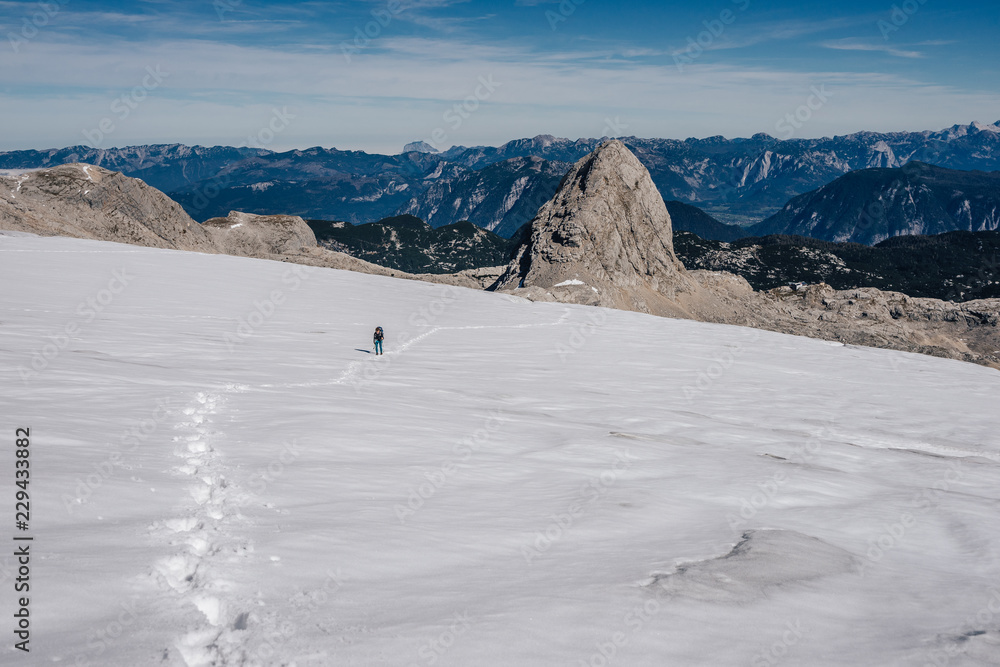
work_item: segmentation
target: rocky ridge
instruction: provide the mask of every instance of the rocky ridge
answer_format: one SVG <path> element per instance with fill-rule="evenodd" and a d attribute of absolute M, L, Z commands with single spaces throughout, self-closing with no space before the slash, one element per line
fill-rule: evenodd
<path fill-rule="evenodd" d="M 150 247 L 260 258 L 395 277 L 427 280 L 481 289 L 484 279 L 472 272 L 441 276 L 421 276 L 387 268 L 318 246 L 314 233 L 301 217 L 278 215 L 264 216 L 232 211 L 228 217 L 209 220 L 203 225 L 196 222 L 174 201 L 158 190 L 137 179 L 91 165 L 73 163 L 45 169 L 0 175 L 0 230 L 108 241 Z"/>
<path fill-rule="evenodd" d="M 55 235 L 113 241 L 151 247 L 219 253 L 219 248 L 208 232 L 191 219 L 177 203 L 141 181 L 91 165 L 75 163 L 39 170 L 0 176 L 0 228 L 48 236 Z"/>

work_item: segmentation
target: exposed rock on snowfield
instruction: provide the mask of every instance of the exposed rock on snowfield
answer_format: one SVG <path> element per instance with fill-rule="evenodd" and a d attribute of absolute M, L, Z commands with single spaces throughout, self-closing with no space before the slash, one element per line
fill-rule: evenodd
<path fill-rule="evenodd" d="M 697 282 L 691 279 L 674 254 L 670 216 L 647 170 L 620 141 L 610 140 L 577 163 L 564 178 L 555 196 L 542 206 L 532 224 L 522 232 L 521 245 L 494 289 L 517 292 L 524 290 L 535 298 L 544 298 L 546 292 L 555 300 L 663 314 L 691 315 L 686 307 L 703 292 Z"/>
<path fill-rule="evenodd" d="M 921 299 L 870 288 L 838 291 L 824 284 L 796 290 L 787 287 L 756 293 L 745 279 L 725 272 L 686 271 L 673 253 L 671 219 L 647 171 L 622 143 L 613 140 L 601 145 L 594 153 L 578 162 L 563 181 L 558 192 L 541 210 L 523 236 L 509 266 L 492 288 L 537 300 L 589 304 L 720 323 L 737 324 L 853 344 L 904 350 L 976 362 L 1000 368 L 999 299 L 983 299 L 960 304 L 932 299 Z"/>
<path fill-rule="evenodd" d="M 770 330 L 866 346 L 901 350 L 963 360 L 1000 368 L 1000 299 L 982 299 L 961 303 L 925 298 L 913 298 L 897 292 L 887 292 L 872 288 L 848 290 L 835 290 L 827 284 L 805 286 L 797 290 L 787 287 L 756 293 L 770 308 L 772 320 L 762 327 Z"/>
<path fill-rule="evenodd" d="M 317 240 L 312 230 L 304 220 L 298 216 L 276 215 L 264 216 L 233 211 L 225 218 L 214 218 L 207 221 L 202 225 L 227 253 L 248 257 L 267 258 L 273 255 L 298 254 L 304 249 L 317 247 Z"/>
<path fill-rule="evenodd" d="M 312 266 L 349 270 L 364 273 L 447 284 L 475 289 L 483 289 L 495 280 L 501 269 L 497 267 L 481 269 L 473 269 L 447 274 L 413 273 L 368 262 L 356 257 L 320 246 L 312 228 L 300 216 L 274 215 L 266 216 L 233 211 L 225 218 L 213 218 L 202 224 L 226 254 L 290 262 Z M 478 232 L 485 234 L 484 230 L 476 228 Z"/>
<path fill-rule="evenodd" d="M 134 178 L 87 164 L 66 164 L 47 169 L 26 172 L 19 175 L 0 176 L 0 228 L 49 236 L 54 235 L 119 242 L 150 247 L 215 252 L 220 251 L 211 236 L 184 212 L 180 205 L 159 191 Z"/>

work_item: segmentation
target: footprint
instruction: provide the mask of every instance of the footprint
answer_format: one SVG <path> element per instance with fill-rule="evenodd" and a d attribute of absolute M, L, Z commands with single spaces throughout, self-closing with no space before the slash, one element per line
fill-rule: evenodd
<path fill-rule="evenodd" d="M 222 615 L 222 605 L 218 598 L 207 596 L 197 596 L 192 600 L 194 604 L 212 626 L 219 626 Z"/>
<path fill-rule="evenodd" d="M 210 449 L 209 445 L 205 442 L 199 439 L 199 440 L 190 441 L 188 445 L 188 451 L 191 453 L 204 453 L 211 450 Z"/>
<path fill-rule="evenodd" d="M 197 562 L 186 554 L 178 554 L 159 560 L 155 566 L 156 570 L 163 578 L 171 589 L 179 592 L 184 591 L 191 587 L 197 570 Z"/>
<path fill-rule="evenodd" d="M 202 536 L 193 536 L 188 538 L 187 543 L 192 553 L 200 558 L 209 553 L 212 545 L 207 539 Z"/>
<path fill-rule="evenodd" d="M 193 486 L 188 489 L 191 496 L 198 505 L 203 505 L 209 501 L 211 497 L 211 487 L 202 485 L 203 486 Z"/>
<path fill-rule="evenodd" d="M 198 526 L 198 520 L 192 516 L 187 518 L 183 518 L 169 519 L 163 522 L 165 527 L 166 527 L 174 532 L 189 532 Z"/>
<path fill-rule="evenodd" d="M 207 629 L 190 632 L 178 639 L 175 645 L 180 653 L 187 667 L 210 667 L 217 664 L 220 657 L 215 643 L 220 634 L 218 630 L 212 629 Z"/>

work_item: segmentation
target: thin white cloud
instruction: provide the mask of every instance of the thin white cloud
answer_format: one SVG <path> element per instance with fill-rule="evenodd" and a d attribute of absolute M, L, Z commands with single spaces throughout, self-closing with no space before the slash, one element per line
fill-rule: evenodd
<path fill-rule="evenodd" d="M 429 28 L 442 33 L 453 33 L 482 21 L 489 20 L 496 16 L 492 14 L 464 17 L 450 17 L 432 16 L 424 13 L 414 12 L 407 14 L 403 13 L 399 14 L 399 18 L 404 21 L 408 21 L 416 25 Z"/>
<path fill-rule="evenodd" d="M 754 22 L 743 19 L 743 14 L 737 14 L 734 23 L 724 29 L 722 33 L 705 44 L 698 44 L 703 50 L 710 51 L 739 49 L 779 41 L 784 41 L 828 31 L 852 27 L 867 22 L 861 17 L 840 17 L 818 20 L 791 20 L 768 22 Z M 692 34 L 688 36 L 689 41 L 682 46 L 671 50 L 670 55 L 680 55 L 687 52 L 692 41 L 697 43 L 699 33 L 705 30 L 704 25 L 698 24 L 693 27 Z"/>
<path fill-rule="evenodd" d="M 19 135 L 56 146 L 83 142 L 83 131 L 95 128 L 103 117 L 113 117 L 116 128 L 104 146 L 167 141 L 235 144 L 266 126 L 273 108 L 288 108 L 296 117 L 273 148 L 323 146 L 396 152 L 409 140 L 428 139 L 436 128 L 444 129 L 448 144 L 496 144 L 517 137 L 548 133 L 574 138 L 602 136 L 608 118 L 621 120 L 630 135 L 673 137 L 718 135 L 745 136 L 762 131 L 774 134 L 776 121 L 806 105 L 814 86 L 825 86 L 831 95 L 795 136 L 818 136 L 862 130 L 929 129 L 993 116 L 1000 105 L 999 93 L 968 91 L 884 73 L 798 71 L 700 62 L 696 75 L 678 72 L 672 63 L 641 58 L 625 65 L 595 57 L 591 51 L 539 53 L 527 45 L 382 36 L 347 62 L 337 48 L 325 51 L 302 47 L 295 51 L 192 39 L 125 43 L 45 34 L 31 44 L 32 55 L 16 55 L 0 77 L 7 91 L 31 88 L 33 95 L 0 94 L 0 114 L 18 119 Z M 161 68 L 168 76 L 126 119 L 115 118 L 110 103 L 142 83 L 146 66 Z M 464 102 L 476 108 L 457 128 L 445 118 L 445 113 Z"/>
<path fill-rule="evenodd" d="M 882 52 L 892 56 L 906 58 L 923 58 L 924 54 L 919 51 L 902 49 L 888 44 L 876 42 L 862 42 L 851 39 L 842 39 L 840 40 L 829 40 L 821 43 L 822 47 L 835 50 L 875 52 Z"/>
<path fill-rule="evenodd" d="M 91 11 L 92 12 L 73 12 L 68 14 L 69 20 L 75 22 L 86 22 L 92 24 L 118 24 L 131 25 L 159 20 L 157 16 L 149 14 L 140 14 L 117 12 L 113 12 Z"/>

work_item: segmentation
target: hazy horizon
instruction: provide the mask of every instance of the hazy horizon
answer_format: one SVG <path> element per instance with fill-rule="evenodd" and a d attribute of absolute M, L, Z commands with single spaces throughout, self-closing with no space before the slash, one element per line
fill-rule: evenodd
<path fill-rule="evenodd" d="M 228 148 L 251 147 L 279 153 L 315 149 L 363 152 L 372 155 L 400 155 L 403 151 L 403 147 L 412 142 L 406 142 L 397 150 L 388 152 L 338 146 L 325 146 L 321 145 L 277 147 L 273 145 L 267 147 L 230 144 L 207 144 L 176 142 L 151 142 L 147 143 L 114 144 L 102 145 L 97 149 L 112 150 L 120 150 L 143 146 L 170 145 L 181 145 L 193 148 Z M 455 148 L 500 147 L 509 142 L 546 136 L 550 136 L 557 140 L 580 141 L 617 138 L 623 140 L 632 138 L 646 140 L 673 140 L 677 141 L 700 140 L 720 136 L 729 141 L 750 139 L 753 135 L 739 136 L 714 135 L 678 137 L 625 135 L 580 137 L 561 137 L 547 132 L 527 137 L 514 137 L 498 143 L 489 144 L 485 143 L 458 144 L 442 148 L 438 152 L 445 152 Z M 971 126 L 974 122 L 986 125 L 999 125 L 1000 120 L 988 122 L 975 119 L 971 121 L 954 123 L 944 127 L 889 130 L 886 132 L 938 132 L 957 126 Z M 21 148 L 3 148 L 0 152 L 11 152 L 23 150 L 49 151 L 80 147 L 95 148 L 82 142 L 70 145 Z M 847 136 L 872 130 L 860 129 L 850 132 L 819 136 L 796 136 L 789 139 L 831 139 L 837 136 Z M 415 138 L 414 142 L 422 140 Z"/>

